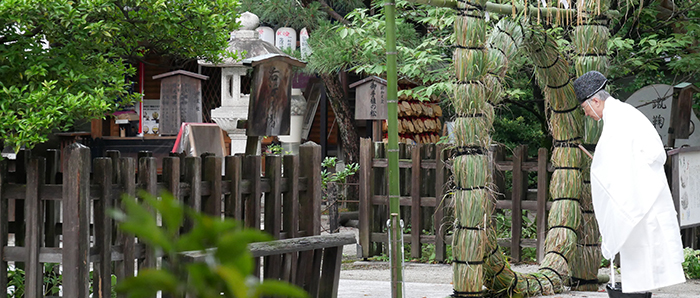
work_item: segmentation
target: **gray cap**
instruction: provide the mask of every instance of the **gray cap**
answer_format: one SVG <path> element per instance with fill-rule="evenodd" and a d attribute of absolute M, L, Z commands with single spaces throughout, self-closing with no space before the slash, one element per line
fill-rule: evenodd
<path fill-rule="evenodd" d="M 607 82 L 607 80 L 603 74 L 597 71 L 589 71 L 578 78 L 574 81 L 573 85 L 574 89 L 577 99 L 580 103 L 584 102 L 596 93 L 604 88 Z"/>

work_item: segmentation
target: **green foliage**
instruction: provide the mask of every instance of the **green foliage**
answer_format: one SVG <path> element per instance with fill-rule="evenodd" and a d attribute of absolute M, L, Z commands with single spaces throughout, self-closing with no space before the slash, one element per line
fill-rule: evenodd
<path fill-rule="evenodd" d="M 682 264 L 685 274 L 688 279 L 700 279 L 700 250 L 694 250 L 691 248 L 684 248 L 684 261 Z"/>
<path fill-rule="evenodd" d="M 355 174 L 359 169 L 359 164 L 355 163 L 345 165 L 345 167 L 342 171 L 336 172 L 328 172 L 327 168 L 335 169 L 337 162 L 337 157 L 325 157 L 322 163 L 322 167 L 324 168 L 321 173 L 322 183 L 323 188 L 326 189 L 328 183 L 337 183 L 342 184 L 346 183 L 347 178 Z"/>
<path fill-rule="evenodd" d="M 396 1 L 397 8 L 396 23 L 397 63 L 399 81 L 412 83 L 420 87 L 411 91 L 416 98 L 426 99 L 432 95 L 440 95 L 450 90 L 449 82 L 453 72 L 451 64 L 451 25 L 454 20 L 454 10 L 439 7 L 411 4 L 407 1 Z M 349 69 L 359 74 L 385 76 L 386 70 L 386 52 L 385 19 L 382 13 L 373 14 L 372 11 L 381 12 L 381 6 L 377 5 L 371 10 L 366 8 L 356 9 L 345 16 L 349 23 L 348 25 L 323 21 L 319 23 L 319 28 L 310 35 L 309 44 L 314 51 L 309 59 L 308 70 L 324 73 L 329 73 Z"/>
<path fill-rule="evenodd" d="M 119 229 L 138 237 L 140 241 L 162 252 L 166 260 L 160 269 L 152 268 L 140 270 L 138 276 L 122 281 L 117 285 L 117 292 L 125 293 L 130 297 L 154 297 L 159 290 L 179 298 L 186 294 L 201 298 L 221 297 L 222 293 L 226 297 L 255 297 L 279 295 L 290 297 L 305 297 L 309 296 L 301 289 L 279 281 L 267 280 L 259 282 L 252 278 L 255 263 L 247 247 L 248 243 L 271 240 L 269 236 L 257 230 L 244 229 L 236 221 L 202 214 L 184 206 L 168 194 L 162 194 L 159 199 L 142 192 L 142 203 L 132 198 L 124 198 L 125 212 L 117 210 L 113 212 L 114 218 L 120 222 Z M 211 248 L 217 248 L 206 261 L 201 263 L 182 263 L 179 253 L 187 251 L 206 251 Z M 186 220 L 193 224 L 190 231 L 180 235 L 180 228 Z M 156 217 L 151 210 L 159 213 L 162 218 L 162 226 L 158 224 Z"/>
<path fill-rule="evenodd" d="M 55 263 L 44 263 L 43 286 L 43 291 L 46 296 L 58 296 L 62 282 L 62 276 L 59 272 L 59 264 Z M 17 268 L 8 269 L 8 285 L 7 298 L 15 298 L 24 297 L 25 289 L 24 285 L 25 283 L 25 274 L 24 270 Z M 89 280 L 90 284 L 89 290 L 91 294 L 93 290 L 92 283 L 92 277 L 93 271 L 91 271 Z M 116 284 L 116 275 L 111 275 L 112 284 Z M 116 292 L 113 287 L 112 290 L 111 297 L 116 297 Z"/>
<path fill-rule="evenodd" d="M 261 23 L 275 28 L 284 27 L 292 27 L 298 30 L 305 27 L 309 30 L 313 30 L 317 28 L 320 20 L 327 20 L 329 17 L 328 10 L 332 10 L 338 13 L 342 16 L 356 8 L 365 7 L 361 0 L 333 0 L 325 1 L 326 6 L 319 1 L 304 1 L 278 0 L 274 1 L 242 0 L 241 5 L 242 11 L 249 11 L 256 14 L 260 19 Z"/>
<path fill-rule="evenodd" d="M 619 11 L 626 12 L 623 18 L 613 19 L 612 23 L 613 35 L 607 44 L 612 57 L 610 72 L 610 77 L 615 78 L 631 77 L 634 81 L 626 90 L 631 91 L 652 83 L 674 84 L 691 79 L 696 76 L 700 67 L 700 46 L 697 42 L 700 31 L 700 24 L 696 21 L 700 14 L 700 5 L 694 1 L 654 1 L 641 5 L 639 0 L 621 1 Z M 674 4 L 675 9 L 667 7 Z"/>
<path fill-rule="evenodd" d="M 236 0 L 106 0 L 84 1 L 56 0 L 2 0 L 0 6 L 0 53 L 0 133 L 5 144 L 17 150 L 22 146 L 29 148 L 47 140 L 47 135 L 56 130 L 67 130 L 78 120 L 100 118 L 119 106 L 133 103 L 140 95 L 128 92 L 131 85 L 128 78 L 136 72 L 130 64 L 141 60 L 144 56 L 154 54 L 182 61 L 198 58 L 219 62 L 227 46 L 228 33 L 236 27 L 235 21 L 238 5 Z"/>

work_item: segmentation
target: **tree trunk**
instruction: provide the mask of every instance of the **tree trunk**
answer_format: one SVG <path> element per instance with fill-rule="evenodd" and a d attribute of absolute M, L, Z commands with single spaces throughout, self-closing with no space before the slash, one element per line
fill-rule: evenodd
<path fill-rule="evenodd" d="M 343 158 L 346 165 L 359 162 L 359 139 L 354 121 L 354 116 L 350 108 L 349 100 L 344 96 L 343 87 L 337 74 L 320 74 L 321 77 L 326 87 L 327 93 L 327 97 L 332 107 L 339 130 L 339 134 L 343 145 Z M 355 185 L 358 181 L 358 175 L 352 175 L 347 178 L 347 182 L 351 185 L 347 195 L 346 199 L 353 201 L 359 199 L 359 188 Z"/>

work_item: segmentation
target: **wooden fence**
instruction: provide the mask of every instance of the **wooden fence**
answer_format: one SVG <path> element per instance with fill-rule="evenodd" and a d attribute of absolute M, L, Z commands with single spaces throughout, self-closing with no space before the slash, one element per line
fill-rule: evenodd
<path fill-rule="evenodd" d="M 449 181 L 450 173 L 446 164 L 451 152 L 446 147 L 433 144 L 400 145 L 400 157 L 401 185 L 400 204 L 402 208 L 402 218 L 407 219 L 411 234 L 404 234 L 403 241 L 411 244 L 411 258 L 421 258 L 421 243 L 430 243 L 435 245 L 435 261 L 442 262 L 446 257 L 446 245 L 451 243 L 451 235 L 447 235 L 446 230 L 452 225 L 451 198 L 449 192 L 451 185 Z M 542 259 L 546 227 L 546 213 L 552 203 L 547 203 L 548 187 L 548 173 L 552 171 L 548 163 L 548 151 L 543 148 L 539 149 L 537 158 L 531 160 L 527 158 L 527 146 L 516 147 L 512 158 L 505 159 L 504 148 L 495 146 L 491 150 L 495 185 L 501 192 L 497 194 L 496 209 L 510 209 L 512 215 L 521 215 L 523 210 L 537 212 L 537 239 L 521 239 L 523 224 L 522 216 L 512 216 L 511 238 L 499 239 L 499 245 L 510 248 L 512 261 L 520 261 L 522 247 L 536 247 L 538 260 Z M 368 139 L 362 139 L 360 149 L 360 203 L 359 214 L 360 226 L 359 237 L 363 258 L 379 254 L 381 243 L 388 243 L 384 227 L 388 216 L 387 176 L 385 172 L 388 164 L 384 151 L 383 143 L 373 143 Z M 537 188 L 546 191 L 528 190 L 528 172 L 537 172 L 538 180 Z M 506 191 L 505 171 L 513 171 L 511 191 Z M 431 231 L 428 236 L 423 231 Z"/>
<path fill-rule="evenodd" d="M 320 235 L 321 173 L 321 147 L 312 143 L 301 145 L 299 156 L 267 156 L 265 160 L 265 174 L 261 173 L 261 157 L 236 155 L 223 158 L 207 155 L 203 157 L 165 157 L 162 163 L 162 175 L 157 174 L 156 159 L 143 152 L 137 163 L 133 158 L 120 158 L 119 151 L 108 152 L 108 157 L 90 160 L 90 149 L 77 143 L 65 148 L 60 161 L 57 150 L 49 151 L 48 158 L 31 156 L 29 152 L 19 153 L 14 172 L 8 172 L 8 160 L 0 162 L 0 281 L 0 288 L 7 288 L 8 261 L 23 263 L 25 272 L 25 297 L 42 297 L 43 263 L 63 263 L 62 297 L 88 298 L 88 279 L 91 262 L 95 271 L 93 275 L 94 292 L 92 297 L 110 297 L 110 277 L 113 273 L 121 280 L 135 273 L 135 259 L 141 268 L 155 267 L 157 255 L 133 238 L 118 231 L 106 211 L 119 205 L 123 194 L 135 196 L 140 189 L 154 195 L 165 189 L 190 207 L 212 215 L 223 215 L 243 221 L 247 227 L 259 229 L 261 225 L 261 210 L 264 212 L 264 230 L 278 239 Z M 265 276 L 279 276 L 273 260 L 266 262 Z M 9 235 L 14 234 L 15 246 L 8 246 Z M 314 255 L 307 255 L 305 262 L 312 262 Z M 263 192 L 265 200 L 264 210 L 260 207 Z M 62 162 L 62 178 L 58 171 Z M 15 220 L 9 222 L 10 213 Z M 222 166 L 226 174 L 222 177 Z"/>

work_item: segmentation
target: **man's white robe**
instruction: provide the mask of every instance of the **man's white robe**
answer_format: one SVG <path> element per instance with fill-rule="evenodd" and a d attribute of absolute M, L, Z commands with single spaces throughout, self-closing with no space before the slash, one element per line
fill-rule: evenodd
<path fill-rule="evenodd" d="M 673 202 L 664 171 L 666 153 L 658 134 L 646 116 L 630 105 L 609 97 L 605 102 L 603 113 L 604 127 L 596 149 L 591 168 L 591 183 L 594 208 L 602 238 L 601 250 L 604 257 L 609 260 L 620 251 L 622 286 L 623 292 L 640 292 L 685 282 L 684 272 L 682 268 L 683 254 L 679 227 Z"/>

